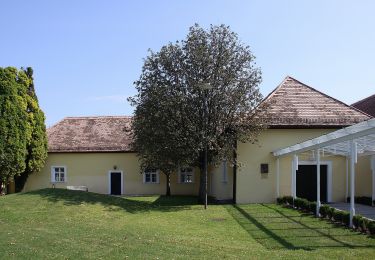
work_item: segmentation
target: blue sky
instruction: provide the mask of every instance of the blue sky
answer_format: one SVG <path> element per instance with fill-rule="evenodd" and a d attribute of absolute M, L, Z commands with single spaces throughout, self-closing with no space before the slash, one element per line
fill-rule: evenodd
<path fill-rule="evenodd" d="M 139 76 L 148 49 L 157 50 L 166 43 L 184 38 L 190 26 L 197 23 L 206 28 L 211 24 L 225 24 L 238 33 L 241 40 L 250 46 L 263 73 L 263 81 L 260 87 L 265 96 L 280 83 L 286 75 L 290 75 L 311 86 L 349 104 L 375 93 L 375 1 L 238 1 L 234 0 L 222 1 L 215 0 L 209 1 L 104 1 L 90 0 L 38 1 L 2 0 L 0 11 L 1 34 L 0 39 L 0 66 L 33 67 L 37 92 L 41 106 L 46 114 L 48 127 L 67 116 L 98 115 L 131 115 L 133 110 L 125 98 L 135 94 L 133 83 Z"/>

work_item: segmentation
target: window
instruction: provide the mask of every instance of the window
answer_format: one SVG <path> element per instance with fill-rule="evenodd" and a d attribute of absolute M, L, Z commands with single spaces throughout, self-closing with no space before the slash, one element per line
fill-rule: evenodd
<path fill-rule="evenodd" d="M 159 171 L 155 169 L 145 169 L 143 177 L 144 177 L 143 182 L 146 183 L 159 183 Z"/>
<path fill-rule="evenodd" d="M 191 167 L 181 167 L 179 173 L 179 183 L 193 183 L 194 181 L 194 169 Z"/>
<path fill-rule="evenodd" d="M 67 173 L 66 171 L 66 167 L 62 166 L 52 166 L 51 177 L 51 182 L 66 182 Z"/>

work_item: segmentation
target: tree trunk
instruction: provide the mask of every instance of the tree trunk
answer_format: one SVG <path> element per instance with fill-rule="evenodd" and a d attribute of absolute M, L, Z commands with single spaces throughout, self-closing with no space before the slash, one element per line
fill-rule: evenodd
<path fill-rule="evenodd" d="M 199 195 L 198 199 L 199 203 L 204 204 L 205 202 L 205 171 L 204 160 L 204 156 L 203 152 L 201 152 L 200 157 L 200 176 L 199 191 Z"/>
<path fill-rule="evenodd" d="M 170 196 L 171 195 L 170 184 L 170 174 L 166 174 L 166 196 Z"/>
<path fill-rule="evenodd" d="M 202 167 L 201 165 L 200 170 L 200 176 L 199 191 L 199 195 L 198 200 L 200 204 L 204 204 L 205 202 L 205 181 L 204 166 Z"/>

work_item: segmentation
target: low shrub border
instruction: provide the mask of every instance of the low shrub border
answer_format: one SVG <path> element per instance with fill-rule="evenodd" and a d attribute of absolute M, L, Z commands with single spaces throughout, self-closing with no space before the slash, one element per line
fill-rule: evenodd
<path fill-rule="evenodd" d="M 331 207 L 327 205 L 322 205 L 319 210 L 320 216 L 321 218 L 329 220 L 349 227 L 350 223 L 350 213 L 346 211 L 339 210 Z M 302 198 L 296 198 L 294 199 L 290 196 L 285 196 L 277 198 L 277 204 L 284 205 L 296 209 L 300 210 L 314 214 L 316 213 L 316 202 L 312 202 Z M 353 218 L 353 224 L 355 229 L 361 232 L 366 233 L 370 233 L 371 235 L 375 235 L 375 222 L 360 215 L 355 215 Z"/>

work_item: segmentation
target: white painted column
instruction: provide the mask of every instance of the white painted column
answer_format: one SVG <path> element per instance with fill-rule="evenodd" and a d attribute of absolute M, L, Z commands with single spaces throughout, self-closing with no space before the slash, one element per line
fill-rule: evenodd
<path fill-rule="evenodd" d="M 375 155 L 372 155 L 371 158 L 371 162 L 372 178 L 372 200 L 374 204 L 375 198 Z"/>
<path fill-rule="evenodd" d="M 296 173 L 298 169 L 298 157 L 295 153 L 293 156 L 292 167 L 292 196 L 295 200 L 296 196 Z"/>
<path fill-rule="evenodd" d="M 318 148 L 316 151 L 317 173 L 317 193 L 316 210 L 316 216 L 319 217 L 319 210 L 321 205 L 320 202 L 320 152 Z"/>
<path fill-rule="evenodd" d="M 350 175 L 351 173 L 350 180 L 350 227 L 353 227 L 353 217 L 355 214 L 355 165 L 357 162 L 357 144 L 353 141 L 355 140 L 351 140 L 350 147 L 350 154 L 351 152 L 350 161 Z"/>
<path fill-rule="evenodd" d="M 279 160 L 280 161 L 279 157 L 277 157 L 276 162 L 276 194 L 277 198 L 280 197 L 280 164 Z"/>
<path fill-rule="evenodd" d="M 345 199 L 345 203 L 346 201 L 349 196 L 349 159 L 347 155 L 346 158 L 346 186 Z"/>

